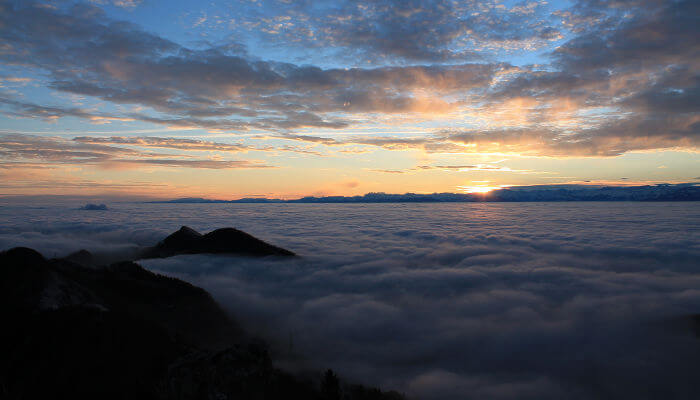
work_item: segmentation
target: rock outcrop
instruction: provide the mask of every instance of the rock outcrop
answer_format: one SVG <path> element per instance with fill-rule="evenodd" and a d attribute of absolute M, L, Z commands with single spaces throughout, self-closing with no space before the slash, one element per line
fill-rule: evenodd
<path fill-rule="evenodd" d="M 176 232 L 167 237 L 155 246 L 142 251 L 141 258 L 161 258 L 184 254 L 201 254 L 205 253 L 216 254 L 225 254 L 260 257 L 265 256 L 296 256 L 293 252 L 267 243 L 235 228 L 221 228 L 203 235 L 188 227 L 183 226 Z"/>

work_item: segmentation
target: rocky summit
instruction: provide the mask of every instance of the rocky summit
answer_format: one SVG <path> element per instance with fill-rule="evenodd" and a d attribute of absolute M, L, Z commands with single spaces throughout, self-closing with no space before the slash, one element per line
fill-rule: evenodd
<path fill-rule="evenodd" d="M 206 253 L 217 254 L 225 254 L 260 257 L 265 256 L 296 256 L 293 252 L 267 243 L 247 233 L 234 228 L 221 228 L 203 235 L 191 228 L 184 226 L 177 231 L 167 237 L 155 246 L 146 249 L 141 253 L 140 258 L 161 258 L 184 254 L 202 254 Z"/>

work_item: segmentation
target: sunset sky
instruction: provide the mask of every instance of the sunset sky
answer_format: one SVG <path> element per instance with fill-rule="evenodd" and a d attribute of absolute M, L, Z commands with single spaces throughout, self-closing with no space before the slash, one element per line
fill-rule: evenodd
<path fill-rule="evenodd" d="M 0 195 L 41 194 L 235 198 L 253 196 L 292 198 L 307 195 L 353 195 L 376 191 L 396 193 L 473 191 L 502 186 L 566 183 L 604 183 L 625 184 L 700 181 L 700 2 L 694 1 L 355 1 L 293 1 L 95 0 L 83 3 L 64 1 L 41 2 L 0 0 Z"/>

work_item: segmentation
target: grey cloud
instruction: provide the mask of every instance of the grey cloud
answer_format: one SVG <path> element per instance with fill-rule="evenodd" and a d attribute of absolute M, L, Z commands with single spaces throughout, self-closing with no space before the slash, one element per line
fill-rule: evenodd
<path fill-rule="evenodd" d="M 6 6 L 13 18 L 3 21 L 4 31 L 3 40 L 10 49 L 0 55 L 8 63 L 24 64 L 47 70 L 52 78 L 49 86 L 57 90 L 98 97 L 115 103 L 147 105 L 160 112 L 177 116 L 160 116 L 132 115 L 134 119 L 180 126 L 188 124 L 205 128 L 236 130 L 256 126 L 272 129 L 292 129 L 302 127 L 323 127 L 338 128 L 347 126 L 346 122 L 314 114 L 313 110 L 351 112 L 368 111 L 368 107 L 348 108 L 342 94 L 347 87 L 367 101 L 376 96 L 372 111 L 391 112 L 411 111 L 413 107 L 411 96 L 405 92 L 405 87 L 454 88 L 476 87 L 490 80 L 496 67 L 489 65 L 471 65 L 395 68 L 364 70 L 324 70 L 317 67 L 249 60 L 237 55 L 230 55 L 215 48 L 204 50 L 187 49 L 128 24 L 107 19 L 99 9 L 84 6 L 71 9 L 70 14 L 44 8 Z M 378 90 L 387 84 L 394 89 L 390 92 Z M 237 117 L 209 120 L 200 117 L 228 117 Z"/>
<path fill-rule="evenodd" d="M 92 137 L 82 136 L 73 138 L 72 140 L 80 143 L 101 144 L 111 144 L 155 148 L 165 148 L 189 151 L 203 151 L 226 152 L 239 153 L 237 152 L 259 151 L 270 152 L 275 151 L 311 154 L 318 156 L 323 156 L 319 152 L 297 146 L 265 147 L 259 147 L 247 145 L 240 143 L 222 143 L 195 139 L 164 137 L 145 136 L 139 137 L 124 137 L 120 136 L 102 137 Z M 226 165 L 224 162 L 219 165 Z"/>
<path fill-rule="evenodd" d="M 85 137 L 68 140 L 62 138 L 15 134 L 13 135 L 0 135 L 0 161 L 13 160 L 14 162 L 4 163 L 6 169 L 14 167 L 23 169 L 26 164 L 37 163 L 41 165 L 64 164 L 90 164 L 104 167 L 156 165 L 163 166 L 216 169 L 247 168 L 267 168 L 272 167 L 261 162 L 245 160 L 223 160 L 193 159 L 189 156 L 155 153 L 147 152 L 120 146 L 112 146 L 104 143 L 115 144 L 135 144 L 127 140 L 123 141 L 115 140 L 91 140 Z M 165 139 L 161 147 L 176 148 L 181 149 L 187 141 L 170 140 Z M 200 146 L 213 146 L 221 144 L 193 141 Z"/>
<path fill-rule="evenodd" d="M 396 89 L 409 88 L 430 88 L 443 91 L 456 90 L 462 90 L 481 87 L 489 83 L 495 72 L 508 65 L 490 64 L 462 64 L 460 65 L 439 65 L 423 66 L 389 67 L 366 69 L 354 68 L 346 70 L 331 70 L 329 74 L 339 81 L 350 83 L 377 85 L 384 87 L 392 87 Z"/>
<path fill-rule="evenodd" d="M 149 159 L 121 159 L 111 160 L 105 165 L 133 165 L 137 166 L 148 165 L 153 165 L 173 167 L 193 168 L 214 169 L 257 168 L 273 168 L 275 167 L 258 162 L 245 160 L 234 160 L 230 161 L 222 160 L 187 160 L 179 159 L 151 158 Z"/>
<path fill-rule="evenodd" d="M 411 62 L 438 62 L 451 60 L 484 59 L 483 47 L 509 47 L 514 43 L 527 41 L 544 42 L 558 37 L 559 33 L 547 16 L 542 3 L 534 3 L 526 10 L 526 3 L 519 4 L 508 10 L 494 2 L 460 1 L 434 1 L 339 1 L 322 8 L 316 8 L 305 2 L 276 5 L 280 18 L 291 18 L 283 23 L 260 16 L 252 16 L 259 22 L 263 21 L 263 25 L 254 28 L 268 34 L 263 34 L 267 40 L 293 46 L 306 46 L 327 49 L 342 49 L 338 56 L 370 61 L 377 64 L 391 64 L 401 60 Z"/>
<path fill-rule="evenodd" d="M 128 9 L 132 9 L 140 5 L 143 0 L 88 0 L 91 2 L 97 4 L 111 4 L 115 6 Z"/>
<path fill-rule="evenodd" d="M 117 190 L 128 189 L 140 189 L 167 188 L 167 185 L 155 184 L 152 182 L 136 182 L 114 183 L 106 183 L 89 180 L 47 179 L 8 179 L 0 184 L 0 188 L 7 189 L 18 189 L 16 188 L 31 189 L 41 188 L 50 189 L 54 189 L 58 187 L 65 188 L 92 189 L 96 188 L 106 190 L 119 189 Z M 36 166 L 29 165 L 27 166 L 21 166 L 21 168 L 35 168 Z M 10 168 L 15 168 L 18 166 L 13 166 Z"/>
<path fill-rule="evenodd" d="M 94 122 L 125 121 L 140 121 L 177 128 L 198 128 L 210 130 L 245 131 L 256 125 L 251 123 L 226 119 L 211 119 L 192 117 L 159 117 L 147 115 L 142 113 L 108 114 L 76 107 L 50 106 L 37 104 L 4 98 L 0 98 L 0 103 L 10 107 L 11 111 L 4 112 L 14 116 L 26 118 L 38 118 L 50 120 L 55 118 L 72 117 L 83 118 Z M 203 111 L 202 113 L 193 112 L 189 114 L 209 114 L 213 112 Z"/>
<path fill-rule="evenodd" d="M 504 143 L 509 150 L 539 155 L 564 155 L 567 148 L 575 155 L 617 155 L 630 150 L 697 147 L 698 61 L 694 19 L 697 6 L 690 2 L 638 2 L 629 17 L 622 15 L 622 6 L 633 3 L 582 2 L 574 5 L 566 18 L 589 19 L 590 25 L 551 54 L 555 63 L 539 71 L 530 67 L 518 69 L 502 63 L 464 64 L 441 64 L 393 67 L 332 69 L 256 60 L 239 51 L 232 52 L 218 45 L 199 50 L 188 49 L 128 23 L 110 20 L 100 9 L 84 5 L 61 11 L 3 1 L 0 59 L 7 63 L 46 70 L 52 89 L 99 98 L 113 103 L 146 106 L 153 110 L 111 114 L 77 108 L 45 106 L 8 98 L 1 101 L 9 114 L 53 119 L 67 115 L 99 122 L 129 119 L 163 125 L 234 133 L 256 129 L 325 145 L 354 144 L 397 149 L 417 148 L 429 152 L 465 152 L 462 142 Z M 448 38 L 455 26 L 472 28 L 474 40 L 503 41 L 528 38 L 536 30 L 542 37 L 550 35 L 537 4 L 524 3 L 502 12 L 493 4 L 441 2 L 378 3 L 342 3 L 338 9 L 352 19 L 327 22 L 340 25 L 333 31 L 350 41 L 328 45 L 363 47 L 351 42 L 367 35 L 378 37 L 366 45 L 385 47 L 387 54 L 404 54 L 408 57 L 438 57 L 444 49 L 430 41 Z M 428 116 L 453 111 L 488 112 L 512 98 L 534 99 L 538 105 L 525 113 L 526 124 L 511 129 L 486 129 L 479 132 L 457 132 L 453 140 L 443 134 L 418 138 L 353 138 L 349 140 L 293 135 L 294 130 L 306 128 L 342 129 L 364 121 L 372 113 L 421 113 Z M 607 108 L 606 121 L 580 116 L 579 129 L 551 127 L 558 117 L 551 108 L 570 101 L 573 105 L 572 113 Z M 424 26 L 428 31 L 414 30 L 418 38 L 401 35 L 401 20 Z M 305 16 L 305 5 L 293 4 L 289 10 Z M 536 29 L 522 22 L 529 19 L 538 21 Z M 414 45 L 428 52 L 421 56 Z M 478 10 L 478 17 L 465 12 Z M 488 31 L 492 37 L 480 37 Z"/>
<path fill-rule="evenodd" d="M 262 127 L 269 126 L 278 127 L 286 129 L 290 129 L 308 127 L 317 127 L 332 128 L 336 129 L 345 127 L 349 125 L 349 123 L 342 120 L 328 120 L 309 112 L 287 112 L 284 119 L 269 119 L 261 124 Z"/>
<path fill-rule="evenodd" d="M 346 144 L 356 144 L 377 146 L 392 149 L 397 149 L 416 148 L 430 141 L 430 139 L 424 138 L 411 138 L 389 137 L 357 137 L 345 141 Z"/>
<path fill-rule="evenodd" d="M 386 173 L 399 174 L 405 173 L 406 172 L 402 170 L 398 170 L 380 169 L 369 169 L 369 171 L 376 172 Z"/>
<path fill-rule="evenodd" d="M 478 164 L 476 165 L 419 165 L 415 167 L 403 170 L 373 169 L 370 171 L 388 173 L 402 173 L 414 171 L 440 170 L 451 171 L 466 171 L 470 170 L 491 171 L 527 172 L 530 171 L 512 170 L 504 166 L 489 164 Z"/>
<path fill-rule="evenodd" d="M 252 147 L 240 144 L 234 144 L 220 143 L 200 140 L 179 138 L 167 138 L 147 136 L 145 137 L 121 137 L 117 136 L 105 137 L 86 137 L 82 136 L 73 138 L 74 142 L 89 143 L 130 145 L 148 147 L 171 148 L 185 150 L 220 151 L 227 152 L 242 152 L 253 149 Z"/>
<path fill-rule="evenodd" d="M 47 137 L 24 135 L 1 135 L 0 140 L 0 157 L 7 159 L 15 159 L 42 160 L 50 162 L 69 163 L 88 163 L 103 162 L 118 156 L 132 156 L 142 154 L 139 152 L 123 148 L 93 144 L 74 143 L 53 137 Z"/>
<path fill-rule="evenodd" d="M 684 148 L 697 148 L 700 144 L 700 124 L 693 114 L 678 115 L 657 113 L 652 113 L 645 116 L 634 116 L 601 123 L 597 126 L 572 129 L 536 127 L 469 130 L 442 130 L 429 137 L 404 138 L 400 137 L 360 136 L 338 139 L 299 135 L 286 135 L 280 137 L 285 139 L 323 144 L 329 146 L 346 146 L 351 145 L 374 146 L 390 150 L 418 149 L 431 153 L 463 153 L 500 152 L 542 156 L 584 156 L 611 157 L 637 150 Z"/>
<path fill-rule="evenodd" d="M 331 145 L 340 143 L 335 139 L 331 138 L 308 135 L 286 134 L 278 136 L 272 136 L 274 137 L 282 139 L 298 141 Z M 268 137 L 267 136 L 261 136 L 257 138 L 263 139 Z"/>
<path fill-rule="evenodd" d="M 653 82 L 649 85 L 628 96 L 621 102 L 626 108 L 646 114 L 664 114 L 689 115 L 696 114 L 700 108 L 700 75 L 689 65 L 673 65 L 656 74 Z M 697 61 L 697 65 L 700 65 L 700 57 Z"/>
<path fill-rule="evenodd" d="M 555 60 L 569 70 L 579 71 L 583 69 L 640 69 L 650 66 L 697 63 L 700 46 L 696 39 L 699 29 L 697 16 L 700 9 L 696 1 L 641 1 L 604 3 L 600 2 L 584 2 L 574 7 L 585 13 L 597 12 L 602 15 L 612 14 L 610 21 L 614 26 L 604 26 L 576 37 L 556 50 L 554 54 Z M 620 18 L 619 12 L 630 10 L 626 18 Z"/>
<path fill-rule="evenodd" d="M 618 121 L 606 122 L 594 127 L 577 129 L 572 131 L 561 129 L 526 129 L 506 129 L 482 131 L 446 131 L 445 140 L 478 146 L 470 151 L 494 151 L 513 152 L 523 154 L 561 156 L 617 156 L 629 151 L 669 148 L 697 148 L 700 144 L 700 125 L 694 116 L 653 115 L 644 117 L 628 117 Z"/>
<path fill-rule="evenodd" d="M 48 119 L 64 117 L 73 117 L 89 119 L 115 119 L 120 117 L 98 113 L 75 107 L 44 106 L 12 99 L 0 97 L 0 103 L 10 107 L 13 111 L 8 113 L 15 116 L 24 117 Z"/>
<path fill-rule="evenodd" d="M 533 126 L 496 132 L 494 138 L 517 146 L 519 140 L 525 143 L 524 150 L 536 144 L 546 152 L 564 155 L 569 148 L 574 154 L 595 155 L 618 155 L 627 151 L 675 147 L 696 148 L 698 144 L 697 110 L 700 103 L 699 77 L 696 72 L 700 62 L 697 38 L 699 31 L 697 2 L 681 1 L 672 2 L 652 1 L 610 2 L 585 1 L 575 4 L 571 15 L 581 19 L 589 18 L 592 25 L 551 53 L 555 64 L 560 70 L 524 70 L 493 87 L 487 98 L 497 104 L 515 97 L 537 100 L 540 108 L 531 112 L 528 118 Z M 559 130 L 535 125 L 549 122 L 548 109 L 563 101 L 573 101 L 579 109 L 607 108 L 614 111 L 604 121 L 594 120 L 580 128 Z M 468 133 L 470 139 L 475 141 L 494 132 Z"/>
<path fill-rule="evenodd" d="M 485 164 L 479 164 L 477 165 L 434 165 L 436 166 L 428 165 L 424 165 L 416 167 L 416 169 L 428 170 L 432 169 L 453 170 L 483 170 L 487 171 L 492 170 L 510 170 L 501 166 L 497 165 Z"/>
<path fill-rule="evenodd" d="M 155 117 L 137 113 L 132 113 L 120 115 L 116 114 L 108 114 L 76 107 L 49 106 L 20 101 L 12 99 L 0 98 L 0 103 L 10 107 L 12 111 L 5 112 L 11 115 L 26 118 L 38 118 L 51 120 L 56 118 L 71 117 L 82 118 L 97 122 L 114 121 L 118 120 L 127 121 L 135 120 L 173 127 L 187 128 L 192 127 L 215 130 L 249 130 L 250 124 L 227 120 L 216 120 L 188 117 L 175 117 L 169 118 Z"/>

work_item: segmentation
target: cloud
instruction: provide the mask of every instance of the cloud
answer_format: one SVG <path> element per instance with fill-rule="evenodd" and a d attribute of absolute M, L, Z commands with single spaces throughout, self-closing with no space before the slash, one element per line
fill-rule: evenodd
<path fill-rule="evenodd" d="M 111 4 L 117 7 L 125 8 L 127 9 L 131 9 L 135 8 L 141 4 L 143 0 L 90 0 L 90 2 L 97 4 Z"/>
<path fill-rule="evenodd" d="M 322 153 L 303 147 L 296 146 L 260 147 L 252 146 L 239 143 L 225 143 L 206 141 L 197 139 L 177 138 L 167 138 L 150 136 L 134 137 L 122 137 L 118 136 L 104 137 L 90 137 L 83 136 L 73 138 L 73 141 L 84 143 L 99 144 L 111 144 L 141 147 L 162 148 L 175 149 L 185 151 L 194 151 L 227 152 L 236 153 L 252 151 L 273 152 L 290 152 L 304 154 L 310 154 L 316 156 L 323 156 Z"/>
<path fill-rule="evenodd" d="M 368 169 L 369 171 L 376 172 L 384 173 L 399 174 L 405 173 L 405 171 L 403 170 L 399 170 L 381 169 Z"/>
<path fill-rule="evenodd" d="M 113 103 L 146 105 L 159 112 L 179 116 L 128 115 L 124 117 L 161 124 L 231 130 L 244 130 L 254 126 L 269 129 L 290 129 L 306 127 L 342 128 L 349 124 L 341 119 L 321 116 L 315 112 L 392 112 L 429 111 L 449 107 L 443 100 L 414 98 L 405 88 L 471 88 L 488 81 L 496 67 L 491 65 L 469 65 L 345 70 L 250 60 L 215 49 L 191 50 L 144 31 L 133 25 L 109 20 L 99 9 L 76 5 L 69 13 L 32 6 L 13 8 L 13 18 L 6 20 L 8 50 L 0 55 L 7 63 L 33 66 L 50 72 L 50 88 L 75 94 L 93 96 Z M 46 107 L 42 110 L 7 102 L 11 105 L 24 108 L 28 114 L 46 113 L 53 118 L 59 111 Z M 69 115 L 84 116 L 81 110 L 62 110 Z M 200 117 L 230 117 L 236 118 L 204 119 Z M 48 26 L 55 27 L 54 32 L 46 32 Z"/>
<path fill-rule="evenodd" d="M 52 167 L 43 165 L 14 163 L 10 166 L 6 163 L 0 163 L 0 189 L 9 191 L 0 195 L 1 196 L 34 193 L 38 189 L 47 189 L 50 193 L 58 195 L 76 190 L 86 193 L 95 192 L 117 194 L 127 191 L 132 193 L 155 192 L 172 193 L 172 187 L 166 184 L 134 181 L 112 182 L 103 182 L 87 179 L 83 179 L 53 175 Z M 39 198 L 46 199 L 45 195 Z"/>
<path fill-rule="evenodd" d="M 359 186 L 360 186 L 360 182 L 356 180 L 348 180 L 350 181 L 343 182 L 339 185 L 349 188 L 355 188 Z"/>
<path fill-rule="evenodd" d="M 277 17 L 254 15 L 255 20 L 263 24 L 250 24 L 252 30 L 273 43 L 294 47 L 304 47 L 323 50 L 334 49 L 338 57 L 358 59 L 377 64 L 392 64 L 398 61 L 411 62 L 434 62 L 482 59 L 488 56 L 484 49 L 499 49 L 519 46 L 535 48 L 559 37 L 559 33 L 553 22 L 548 20 L 545 3 L 535 2 L 518 4 L 509 9 L 495 2 L 474 1 L 460 2 L 439 0 L 435 1 L 337 1 L 325 7 L 313 7 L 308 3 L 277 4 L 273 10 Z M 281 24 L 279 17 L 286 19 Z"/>
<path fill-rule="evenodd" d="M 259 162 L 244 160 L 235 160 L 231 161 L 219 160 L 193 160 L 171 159 L 120 159 L 118 160 L 110 160 L 103 165 L 106 167 L 126 167 L 130 166 L 137 167 L 147 165 L 190 168 L 217 169 L 255 168 L 275 168 L 272 166 L 266 165 Z"/>
<path fill-rule="evenodd" d="M 293 134 L 282 134 L 280 138 L 332 146 L 362 145 L 380 147 L 391 150 L 404 150 L 415 149 L 435 153 L 480 153 L 489 152 L 552 156 L 617 156 L 629 151 L 657 149 L 697 149 L 700 138 L 700 117 L 687 105 L 689 100 L 674 100 L 670 94 L 664 99 L 656 99 L 672 105 L 678 103 L 685 107 L 649 109 L 645 114 L 600 121 L 595 125 L 576 128 L 528 127 L 494 129 L 450 130 L 436 132 L 431 136 L 408 137 L 358 136 L 343 139 Z M 133 113 L 123 116 L 90 111 L 80 108 L 70 108 L 55 106 L 42 106 L 30 103 L 0 98 L 0 102 L 15 108 L 13 115 L 51 120 L 68 116 L 84 118 L 96 123 L 139 120 L 179 128 L 201 128 L 220 131 L 246 130 L 254 124 L 225 120 L 215 120 L 185 117 L 181 118 L 162 118 Z M 259 128 L 275 129 L 284 127 L 290 129 L 307 126 L 339 128 L 349 125 L 344 122 L 328 122 L 313 114 L 299 113 L 289 113 L 286 119 L 259 121 L 255 124 Z M 141 137 L 140 141 L 143 146 L 177 148 L 175 144 L 155 146 L 158 138 Z M 181 150 L 197 150 L 197 145 L 191 142 L 188 149 L 184 142 L 178 145 Z M 239 147 L 240 151 L 252 150 L 265 151 L 270 148 Z M 233 151 L 234 145 L 219 145 L 220 151 Z M 119 139 L 93 138 L 95 142 L 107 143 Z M 200 149 L 209 146 L 212 151 L 218 144 L 199 144 Z M 135 139 L 129 139 L 133 143 L 128 143 L 122 138 L 122 144 L 136 144 Z M 278 151 L 296 151 L 279 146 Z M 83 141 L 90 139 L 78 138 Z"/>
<path fill-rule="evenodd" d="M 658 114 L 652 116 L 633 118 L 624 118 L 616 121 L 604 122 L 597 126 L 573 130 L 557 129 L 520 128 L 487 130 L 449 131 L 445 132 L 445 140 L 471 146 L 466 152 L 497 152 L 552 156 L 600 156 L 607 157 L 620 155 L 630 151 L 671 148 L 686 149 L 694 149 L 700 145 L 700 119 L 697 115 L 676 117 L 672 115 Z"/>
<path fill-rule="evenodd" d="M 26 168 L 26 164 L 53 165 L 97 165 L 104 168 L 120 168 L 152 165 L 153 166 L 215 169 L 250 168 L 270 168 L 270 166 L 258 161 L 242 160 L 195 159 L 187 155 L 166 154 L 142 151 L 120 146 L 111 146 L 104 143 L 117 144 L 127 144 L 132 145 L 138 143 L 133 141 L 111 138 L 104 140 L 81 137 L 70 140 L 54 137 L 13 134 L 0 135 L 0 160 L 11 160 L 2 164 L 7 168 L 17 167 Z M 166 139 L 154 138 L 153 142 L 146 140 L 142 142 L 157 147 L 184 149 L 183 146 L 194 146 L 216 148 L 222 144 L 181 139 Z"/>
<path fill-rule="evenodd" d="M 440 170 L 447 171 L 454 171 L 458 172 L 473 171 L 507 172 L 520 173 L 536 173 L 536 171 L 526 170 L 515 170 L 503 165 L 494 165 L 494 163 L 488 164 L 462 165 L 419 165 L 415 167 L 403 170 L 379 169 L 372 169 L 370 171 L 388 173 L 402 173 L 416 171 Z"/>
<path fill-rule="evenodd" d="M 474 165 L 436 165 L 438 166 L 426 165 L 418 166 L 413 169 L 418 170 L 435 170 L 433 169 L 452 171 L 484 171 L 507 172 L 528 173 L 534 171 L 528 170 L 514 170 L 506 166 L 489 164 L 478 164 Z"/>
<path fill-rule="evenodd" d="M 557 49 L 554 53 L 555 60 L 566 68 L 581 71 L 601 69 L 626 69 L 637 70 L 664 65 L 693 63 L 698 61 L 697 52 L 700 46 L 695 39 L 699 29 L 695 16 L 700 9 L 696 2 L 686 0 L 670 2 L 652 0 L 648 1 L 633 0 L 613 3 L 595 2 L 580 2 L 574 6 L 574 12 L 580 16 L 598 14 L 599 18 L 597 29 L 581 34 Z M 621 7 L 636 7 L 628 11 Z M 621 19 L 620 14 L 624 12 L 625 16 Z"/>
<path fill-rule="evenodd" d="M 111 144 L 126 145 L 144 147 L 169 148 L 183 150 L 206 151 L 231 152 L 244 152 L 253 149 L 252 147 L 240 144 L 231 144 L 212 142 L 194 139 L 172 138 L 167 138 L 147 136 L 141 137 L 121 137 L 117 136 L 107 137 L 83 137 L 73 137 L 74 141 L 83 143 L 98 144 Z"/>
<path fill-rule="evenodd" d="M 697 148 L 700 131 L 697 110 L 700 103 L 700 93 L 696 71 L 700 63 L 697 40 L 693 40 L 700 29 L 693 16 L 699 11 L 696 2 L 680 1 L 676 2 L 634 1 L 625 6 L 637 6 L 623 16 L 621 3 L 582 2 L 575 4 L 571 15 L 580 19 L 595 16 L 596 23 L 556 49 L 551 55 L 556 70 L 524 70 L 499 83 L 489 96 L 497 104 L 516 98 L 531 99 L 531 106 L 518 112 L 527 116 L 524 126 L 508 126 L 498 129 L 476 130 L 453 139 L 467 139 L 472 143 L 493 141 L 542 155 L 591 155 L 614 156 L 629 151 L 668 148 Z M 570 108 L 560 108 L 558 104 L 568 104 Z M 585 111 L 593 116 L 583 117 Z"/>
<path fill-rule="evenodd" d="M 417 149 L 435 153 L 508 152 L 540 156 L 616 156 L 630 151 L 658 149 L 696 149 L 698 145 L 698 58 L 695 2 L 665 2 L 649 0 L 618 3 L 580 2 L 551 16 L 545 3 L 525 2 L 508 7 L 486 2 L 342 2 L 315 9 L 301 3 L 275 5 L 280 15 L 242 14 L 242 24 L 251 15 L 283 25 L 275 36 L 298 36 L 302 20 L 314 34 L 309 43 L 326 50 L 341 50 L 357 60 L 359 54 L 384 54 L 393 61 L 372 66 L 350 61 L 347 68 L 317 66 L 258 59 L 235 47 L 205 44 L 193 50 L 128 23 L 111 19 L 98 7 L 82 5 L 49 8 L 4 1 L 2 17 L 3 35 L 0 59 L 8 65 L 43 72 L 45 85 L 54 90 L 94 98 L 114 104 L 138 106 L 139 112 L 106 112 L 78 107 L 42 105 L 4 95 L 0 105 L 11 115 L 51 120 L 70 116 L 97 122 L 138 121 L 178 128 L 194 128 L 233 134 L 251 131 L 327 145 L 364 145 L 396 150 Z M 473 48 L 504 47 L 554 39 L 563 41 L 549 53 L 551 64 L 516 67 L 490 59 L 474 59 Z M 305 129 L 341 130 L 405 124 L 409 121 L 432 122 L 421 137 L 375 137 L 340 139 L 298 133 Z M 567 29 L 565 42 L 558 29 Z"/>
<path fill-rule="evenodd" d="M 697 359 L 697 353 L 684 354 L 689 346 L 698 346 L 692 332 L 672 332 L 671 320 L 693 311 L 699 298 L 692 294 L 697 283 L 691 268 L 698 249 L 682 247 L 672 253 L 658 250 L 659 234 L 644 232 L 654 244 L 635 246 L 631 235 L 612 246 L 591 240 L 592 231 L 576 234 L 573 244 L 568 229 L 559 239 L 535 240 L 541 229 L 556 229 L 557 223 L 541 223 L 527 238 L 471 227 L 469 238 L 444 237 L 432 229 L 406 229 L 388 233 L 385 218 L 375 224 L 363 224 L 363 234 L 351 241 L 336 228 L 308 240 L 319 240 L 329 247 L 293 265 L 195 258 L 148 263 L 150 267 L 192 280 L 208 288 L 237 315 L 264 332 L 279 340 L 288 352 L 290 340 L 295 353 L 311 358 L 318 365 L 332 365 L 352 377 L 404 390 L 424 398 L 558 398 L 564 393 L 578 393 L 580 398 L 644 396 L 652 388 L 681 395 L 697 391 L 685 369 Z M 670 261 L 675 267 L 662 278 L 657 272 L 666 270 Z M 638 379 L 649 374 L 659 377 L 653 382 Z M 194 273 L 188 266 L 195 262 L 202 268 Z"/>
<path fill-rule="evenodd" d="M 12 112 L 6 113 L 14 116 L 30 118 L 40 118 L 46 120 L 53 120 L 64 117 L 74 117 L 87 119 L 99 123 L 107 121 L 125 120 L 134 120 L 131 118 L 106 114 L 75 107 L 49 106 L 44 106 L 32 103 L 19 101 L 12 99 L 0 97 L 0 104 L 4 104 L 12 108 Z"/>

